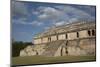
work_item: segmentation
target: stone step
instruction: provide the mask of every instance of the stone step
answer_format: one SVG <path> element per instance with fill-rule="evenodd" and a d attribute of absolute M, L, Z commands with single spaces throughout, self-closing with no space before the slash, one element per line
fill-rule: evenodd
<path fill-rule="evenodd" d="M 54 56 L 55 53 L 59 47 L 60 46 L 65 44 L 67 42 L 64 40 L 60 40 L 62 41 L 55 41 L 48 44 L 45 48 L 45 50 L 42 55 L 47 56 Z"/>

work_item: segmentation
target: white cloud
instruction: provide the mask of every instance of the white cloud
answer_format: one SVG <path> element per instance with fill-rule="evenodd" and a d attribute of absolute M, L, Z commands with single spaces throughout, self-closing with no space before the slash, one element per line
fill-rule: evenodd
<path fill-rule="evenodd" d="M 42 23 L 44 22 L 34 21 L 31 23 L 30 24 L 39 26 L 44 24 Z"/>
<path fill-rule="evenodd" d="M 47 30 L 51 28 L 52 27 L 44 27 L 45 30 Z"/>
<path fill-rule="evenodd" d="M 69 23 L 73 22 L 74 20 L 74 22 L 78 21 L 78 18 L 71 18 L 71 20 L 69 20 Z"/>
<path fill-rule="evenodd" d="M 34 9 L 32 9 L 32 14 L 35 15 L 33 14 L 38 15 L 40 14 L 40 12 Z"/>
<path fill-rule="evenodd" d="M 52 7 L 39 7 L 39 9 L 41 13 L 38 17 L 40 20 L 55 20 L 59 18 L 59 17 L 64 13 Z"/>
<path fill-rule="evenodd" d="M 66 21 L 62 21 L 54 23 L 55 26 L 59 26 L 63 25 L 67 23 Z"/>
<path fill-rule="evenodd" d="M 80 9 L 70 6 L 56 6 L 56 8 L 57 8 L 63 12 L 64 12 L 70 16 L 71 14 L 72 16 L 72 20 L 74 16 L 74 18 L 80 18 L 78 19 L 82 18 L 80 19 L 84 18 L 82 19 L 87 18 L 89 19 L 93 17 L 88 13 Z M 71 19 L 71 18 L 70 17 L 70 19 Z"/>
<path fill-rule="evenodd" d="M 62 6 L 48 7 L 41 7 L 41 6 L 38 8 L 40 13 L 38 16 L 38 20 L 43 21 L 47 21 L 56 22 L 54 23 L 62 21 L 66 22 L 70 22 L 82 20 L 91 20 L 95 18 L 93 17 L 88 13 L 87 12 L 82 10 L 75 7 L 69 6 Z M 60 24 L 58 23 L 57 23 L 58 25 Z M 92 8 L 92 10 L 93 10 L 93 9 Z"/>
<path fill-rule="evenodd" d="M 69 22 L 71 22 L 81 20 L 91 20 L 95 18 L 96 17 L 92 17 L 91 14 L 90 15 L 87 11 L 80 9 L 79 9 L 75 7 L 64 5 L 66 6 L 60 5 L 62 6 L 45 7 L 47 6 L 40 6 L 35 9 L 33 8 L 32 12 L 33 16 L 35 13 L 36 19 L 30 22 L 25 21 L 28 19 L 26 18 L 21 18 L 15 21 L 15 22 L 23 24 L 31 25 L 38 26 L 45 24 L 45 22 L 49 22 L 52 23 L 52 24 L 57 26 L 65 24 Z M 28 11 L 26 10 L 28 10 L 25 4 L 24 3 L 16 2 L 14 9 L 17 9 L 13 11 L 15 11 L 15 15 L 17 12 L 17 14 L 24 15 L 28 14 Z M 91 10 L 93 10 L 92 8 Z M 90 11 L 90 8 L 89 9 Z"/>
<path fill-rule="evenodd" d="M 23 17 L 28 15 L 29 13 L 28 14 L 28 9 L 26 5 L 24 4 L 26 3 L 21 2 L 13 1 L 11 2 L 12 4 L 12 15 L 14 16 L 18 15 L 23 16 Z"/>
<path fill-rule="evenodd" d="M 19 19 L 16 19 L 12 20 L 13 23 L 18 24 L 29 25 L 38 26 L 43 25 L 43 22 L 35 21 L 29 22 L 23 21 L 26 19 L 21 19 L 23 18 Z"/>

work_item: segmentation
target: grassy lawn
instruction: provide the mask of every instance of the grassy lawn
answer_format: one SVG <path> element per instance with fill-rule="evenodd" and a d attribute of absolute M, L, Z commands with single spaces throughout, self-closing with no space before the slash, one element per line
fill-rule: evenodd
<path fill-rule="evenodd" d="M 38 64 L 51 63 L 56 63 L 69 62 L 75 62 L 88 61 L 95 61 L 96 60 L 95 56 L 66 56 L 54 57 L 50 57 L 36 56 L 28 56 L 24 57 L 13 57 L 12 60 L 12 64 L 15 65 L 21 65 L 34 64 Z"/>

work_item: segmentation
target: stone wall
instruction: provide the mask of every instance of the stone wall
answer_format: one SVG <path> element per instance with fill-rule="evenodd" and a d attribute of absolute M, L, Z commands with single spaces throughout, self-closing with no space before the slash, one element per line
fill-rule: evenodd
<path fill-rule="evenodd" d="M 94 54 L 95 55 L 96 46 L 95 39 L 95 38 L 91 39 L 88 39 L 80 40 L 80 45 L 79 43 L 80 48 L 86 51 L 88 53 L 86 54 L 93 55 Z"/>
<path fill-rule="evenodd" d="M 36 39 L 32 42 L 35 44 L 38 44 L 38 39 Z"/>
<path fill-rule="evenodd" d="M 95 33 L 95 29 L 91 29 L 87 30 L 84 30 L 73 32 L 66 33 L 65 31 L 65 33 L 52 35 L 50 36 L 51 35 L 37 39 L 34 39 L 34 44 L 37 44 L 46 43 L 58 40 L 67 40 L 65 39 L 70 40 L 78 39 L 81 38 L 79 39 L 84 38 L 94 37 L 96 32 Z"/>
<path fill-rule="evenodd" d="M 80 29 L 76 30 L 67 32 L 65 30 L 67 29 L 62 30 L 64 29 L 58 29 L 60 30 L 53 32 L 52 30 L 52 32 L 50 32 L 51 34 L 54 33 L 53 35 L 44 36 L 39 38 L 34 39 L 34 44 L 36 45 L 32 46 L 29 46 L 20 51 L 20 56 L 27 56 L 40 55 L 55 56 L 63 56 L 68 55 L 79 56 L 83 55 L 81 56 L 86 55 L 95 55 L 96 45 L 95 40 L 96 32 L 94 27 L 93 25 L 93 29 L 91 26 L 91 29 L 87 27 L 87 29 L 82 29 L 84 30 Z M 85 25 L 84 25 L 85 27 L 87 26 Z M 74 28 L 72 27 L 71 27 L 72 29 Z M 62 32 L 64 33 L 61 33 Z"/>
<path fill-rule="evenodd" d="M 78 39 L 77 38 L 77 33 L 75 32 L 70 32 L 72 33 L 68 33 L 68 40 Z"/>
<path fill-rule="evenodd" d="M 45 48 L 44 50 L 45 45 L 43 44 L 44 45 L 40 45 L 28 46 L 22 50 L 20 52 L 20 56 L 29 56 L 40 55 L 44 52 Z"/>
<path fill-rule="evenodd" d="M 78 40 L 71 40 L 67 42 L 67 46 L 76 46 L 74 47 L 78 46 Z"/>
<path fill-rule="evenodd" d="M 66 38 L 66 34 L 62 34 L 58 35 L 58 40 L 65 40 Z"/>
<path fill-rule="evenodd" d="M 33 46 L 27 46 L 27 47 L 20 51 L 20 56 L 30 56 L 37 55 L 37 50 L 36 52 L 33 48 Z"/>
<path fill-rule="evenodd" d="M 90 38 L 80 39 L 74 40 L 70 40 L 56 41 L 53 42 L 48 44 L 47 46 L 47 44 L 43 44 L 31 46 L 29 46 L 20 51 L 20 56 L 27 56 L 40 55 L 47 56 L 42 53 L 46 53 L 48 51 L 45 49 L 48 49 L 49 52 L 51 52 L 49 51 L 53 52 L 54 55 L 49 55 L 52 53 L 49 53 L 48 52 L 48 56 L 64 56 L 68 55 L 75 56 L 82 56 L 91 55 L 95 55 L 96 46 L 95 41 L 95 37 Z M 53 46 L 57 45 L 59 44 L 60 46 L 59 45 L 57 49 L 57 50 L 54 49 L 58 46 L 55 47 Z M 50 47 L 48 48 L 46 47 Z M 52 51 L 53 50 L 55 51 Z"/>
<path fill-rule="evenodd" d="M 68 52 L 68 55 L 75 56 L 79 56 L 83 55 L 81 56 L 87 55 L 87 52 L 84 50 L 80 49 L 80 47 L 70 46 L 72 47 L 68 46 L 67 48 Z"/>
<path fill-rule="evenodd" d="M 41 38 L 37 39 L 35 39 L 34 42 L 34 44 L 41 44 L 42 42 Z"/>
<path fill-rule="evenodd" d="M 48 41 L 48 37 L 44 37 L 43 39 L 42 37 L 42 43 L 47 43 Z"/>
<path fill-rule="evenodd" d="M 85 38 L 89 36 L 87 32 L 87 30 L 81 30 L 83 31 L 79 31 L 79 38 Z"/>
<path fill-rule="evenodd" d="M 68 42 L 67 46 L 68 50 L 68 54 L 71 55 L 95 55 L 95 49 L 96 51 L 95 45 L 96 47 L 95 38 L 87 38 L 87 39 L 73 40 Z"/>
<path fill-rule="evenodd" d="M 51 41 L 56 41 L 57 40 L 57 36 L 55 35 L 56 36 L 51 36 Z"/>
<path fill-rule="evenodd" d="M 96 50 L 95 52 L 96 48 L 94 47 L 96 46 L 95 42 L 95 38 L 86 38 L 88 39 L 75 40 L 67 41 L 66 44 L 61 45 L 56 52 L 54 56 L 63 56 L 67 55 L 76 56 L 82 56 L 91 55 L 95 55 Z"/>

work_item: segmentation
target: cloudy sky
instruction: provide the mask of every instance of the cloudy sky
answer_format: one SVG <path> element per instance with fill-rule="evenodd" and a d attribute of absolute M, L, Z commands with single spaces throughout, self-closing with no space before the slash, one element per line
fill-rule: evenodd
<path fill-rule="evenodd" d="M 90 21 L 94 21 L 95 19 L 95 6 L 87 6 L 77 5 L 61 4 L 45 3 L 29 2 L 24 2 L 12 1 L 12 13 L 11 11 L 12 15 L 12 37 L 17 41 L 31 42 L 33 37 L 34 37 L 34 35 L 47 29 L 53 26 L 58 26 L 66 24 L 72 22 L 82 20 Z"/>

